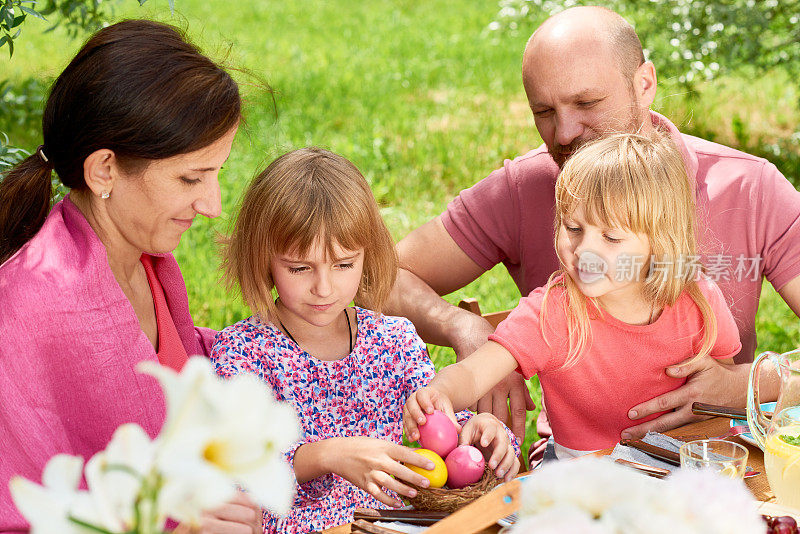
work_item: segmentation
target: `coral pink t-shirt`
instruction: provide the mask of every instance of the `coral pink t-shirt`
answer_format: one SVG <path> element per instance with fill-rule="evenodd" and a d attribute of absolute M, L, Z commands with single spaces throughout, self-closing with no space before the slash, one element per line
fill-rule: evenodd
<path fill-rule="evenodd" d="M 800 275 L 800 192 L 768 161 L 724 146 L 680 133 L 672 123 L 661 115 L 651 112 L 653 124 L 668 131 L 683 157 L 689 175 L 696 185 L 698 225 L 701 229 L 701 251 L 708 274 L 718 284 L 737 323 L 743 347 L 736 359 L 737 363 L 752 361 L 756 346 L 755 317 L 764 276 L 778 290 Z M 555 182 L 559 170 L 543 146 L 513 160 L 506 160 L 504 166 L 457 196 L 441 216 L 445 228 L 457 244 L 473 261 L 486 270 L 501 262 L 505 265 L 523 296 L 542 285 L 559 266 L 553 245 L 554 203 Z"/>
<path fill-rule="evenodd" d="M 568 352 L 568 334 L 565 310 L 565 292 L 563 287 L 554 287 L 548 296 L 545 323 L 549 347 L 541 332 L 541 307 L 545 289 L 540 287 L 521 299 L 519 304 L 489 338 L 508 349 L 519 364 L 518 371 L 526 378 L 538 375 L 544 394 L 556 444 L 573 450 L 590 451 L 611 447 L 618 442 L 622 430 L 657 417 L 660 413 L 634 422 L 626 415 L 633 406 L 679 387 L 686 380 L 667 376 L 663 369 L 698 354 L 703 342 L 703 323 L 700 309 L 687 293 L 683 293 L 672 307 L 666 307 L 653 323 L 646 325 L 631 325 L 618 320 L 606 312 L 602 317 L 590 318 L 592 342 L 576 364 L 568 368 L 563 368 Z M 719 359 L 731 358 L 741 350 L 737 327 L 718 287 L 709 279 L 700 279 L 699 284 L 716 317 L 718 334 L 710 356 Z"/>

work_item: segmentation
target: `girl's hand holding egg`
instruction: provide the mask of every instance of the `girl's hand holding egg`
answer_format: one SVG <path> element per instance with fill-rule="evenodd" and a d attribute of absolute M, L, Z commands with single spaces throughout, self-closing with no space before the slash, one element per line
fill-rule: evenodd
<path fill-rule="evenodd" d="M 411 394 L 406 401 L 403 410 L 403 424 L 407 438 L 411 441 L 417 441 L 420 437 L 419 428 L 426 423 L 428 417 L 437 409 L 446 416 L 456 428 L 457 432 L 460 431 L 460 426 L 457 422 L 454 414 L 452 404 L 448 398 L 432 387 L 423 387 Z"/>
<path fill-rule="evenodd" d="M 490 468 L 494 470 L 497 477 L 509 481 L 519 472 L 520 464 L 513 446 L 503 424 L 493 415 L 486 413 L 476 415 L 466 422 L 459 436 L 459 443 L 463 445 L 468 444 L 473 444 L 477 447 L 486 455 L 490 453 L 488 462 Z"/>
<path fill-rule="evenodd" d="M 423 448 L 421 449 L 415 449 L 416 453 L 421 455 L 430 460 L 434 465 L 433 469 L 425 469 L 411 465 L 407 466 L 413 471 L 423 476 L 429 480 L 431 488 L 442 488 L 448 480 L 448 470 L 444 460 L 434 451 Z"/>
<path fill-rule="evenodd" d="M 408 482 L 422 488 L 430 486 L 428 475 L 419 474 L 428 468 L 436 470 L 436 463 L 418 453 L 413 449 L 384 440 L 361 436 L 323 440 L 331 447 L 326 456 L 330 464 L 329 471 L 337 474 L 370 494 L 379 501 L 389 506 L 400 507 L 402 503 L 385 492 L 384 488 L 406 497 L 413 498 L 418 492 L 401 481 Z M 440 459 L 441 469 L 447 471 L 444 462 Z"/>
<path fill-rule="evenodd" d="M 493 445 L 489 464 L 492 469 L 497 468 L 496 475 L 509 481 L 519 471 L 519 461 L 501 422 L 489 414 L 480 414 L 473 417 L 464 427 L 459 438 L 458 430 L 451 420 L 442 412 L 436 410 L 426 417 L 426 422 L 418 427 L 419 441 L 423 448 L 415 451 L 432 460 L 437 466 L 432 470 L 410 468 L 430 480 L 432 488 L 442 487 L 446 480 L 448 488 L 459 489 L 477 482 L 483 475 L 485 464 L 484 453 L 469 444 L 474 441 L 488 453 L 489 447 Z"/>

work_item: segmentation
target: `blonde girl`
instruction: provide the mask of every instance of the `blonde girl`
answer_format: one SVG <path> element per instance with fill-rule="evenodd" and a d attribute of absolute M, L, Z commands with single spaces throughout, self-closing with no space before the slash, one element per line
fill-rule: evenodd
<path fill-rule="evenodd" d="M 717 285 L 701 273 L 695 225 L 694 187 L 690 184 L 679 152 L 667 136 L 656 135 L 618 134 L 593 141 L 582 148 L 565 164 L 556 182 L 555 244 L 561 267 L 546 284 L 525 296 L 484 346 L 459 363 L 445 368 L 428 387 L 419 391 L 407 401 L 404 423 L 411 439 L 417 434 L 417 422 L 435 407 L 447 411 L 471 405 L 514 369 L 528 378 L 537 373 L 546 399 L 558 458 L 572 457 L 615 445 L 623 430 L 633 425 L 627 411 L 639 403 L 679 387 L 686 379 L 668 377 L 662 370 L 692 357 L 711 357 L 728 365 L 741 348 L 737 327 Z"/>
<path fill-rule="evenodd" d="M 408 482 L 424 488 L 429 482 L 403 464 L 412 464 L 429 470 L 434 464 L 402 445 L 402 407 L 408 395 L 430 382 L 435 372 L 424 345 L 408 320 L 379 314 L 396 278 L 397 260 L 393 242 L 366 181 L 354 165 L 342 157 L 320 148 L 304 148 L 282 155 L 257 176 L 245 194 L 235 227 L 224 249 L 224 270 L 229 284 L 238 286 L 255 315 L 226 328 L 216 338 L 211 356 L 221 376 L 228 377 L 241 372 L 253 372 L 271 385 L 278 398 L 294 405 L 302 422 L 304 438 L 286 454 L 299 483 L 295 506 L 285 519 L 265 514 L 267 532 L 304 532 L 320 530 L 351 521 L 355 507 L 400 506 L 399 495 L 413 497 L 416 492 Z M 508 478 L 519 469 L 512 436 L 498 420 L 485 414 L 466 421 L 460 438 L 465 442 L 475 441 L 484 446 L 491 465 Z"/>

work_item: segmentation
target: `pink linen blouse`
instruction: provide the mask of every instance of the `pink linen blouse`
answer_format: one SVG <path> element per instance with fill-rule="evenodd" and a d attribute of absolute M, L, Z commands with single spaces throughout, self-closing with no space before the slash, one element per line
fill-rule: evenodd
<path fill-rule="evenodd" d="M 68 197 L 54 206 L 40 231 L 0 268 L 0 532 L 27 531 L 28 526 L 11 501 L 8 486 L 10 478 L 17 474 L 38 482 L 47 459 L 60 452 L 88 458 L 105 447 L 118 425 L 129 422 L 140 424 L 150 436 L 155 436 L 162 426 L 165 413 L 164 399 L 155 378 L 135 372 L 137 362 L 158 360 L 152 345 L 141 329 L 133 309 L 117 283 L 108 264 L 106 250 L 84 217 Z M 172 254 L 153 255 L 154 270 L 162 286 L 175 327 L 187 353 L 208 355 L 215 331 L 194 327 L 189 311 L 187 292 L 178 266 Z"/>

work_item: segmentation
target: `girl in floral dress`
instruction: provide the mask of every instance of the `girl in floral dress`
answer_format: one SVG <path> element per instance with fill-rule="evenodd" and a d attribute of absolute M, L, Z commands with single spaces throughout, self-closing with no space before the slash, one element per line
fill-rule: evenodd
<path fill-rule="evenodd" d="M 431 381 L 435 372 L 422 341 L 408 319 L 381 315 L 379 311 L 394 283 L 398 266 L 393 242 L 366 181 L 353 164 L 342 157 L 318 148 L 305 148 L 282 155 L 257 177 L 246 192 L 234 231 L 224 248 L 223 265 L 229 285 L 238 285 L 254 315 L 219 332 L 211 355 L 219 375 L 225 377 L 251 371 L 271 385 L 278 398 L 292 404 L 300 416 L 304 437 L 286 455 L 294 470 L 298 484 L 294 506 L 288 516 L 278 517 L 265 512 L 265 532 L 309 532 L 352 521 L 354 508 L 401 506 L 399 495 L 413 497 L 417 492 L 406 483 L 427 487 L 428 481 L 403 464 L 412 464 L 429 470 L 434 464 L 402 445 L 402 408 L 409 394 Z M 510 479 L 518 470 L 516 438 L 491 414 L 473 416 L 458 414 L 463 424 L 460 441 L 481 447 L 498 476 Z"/>

